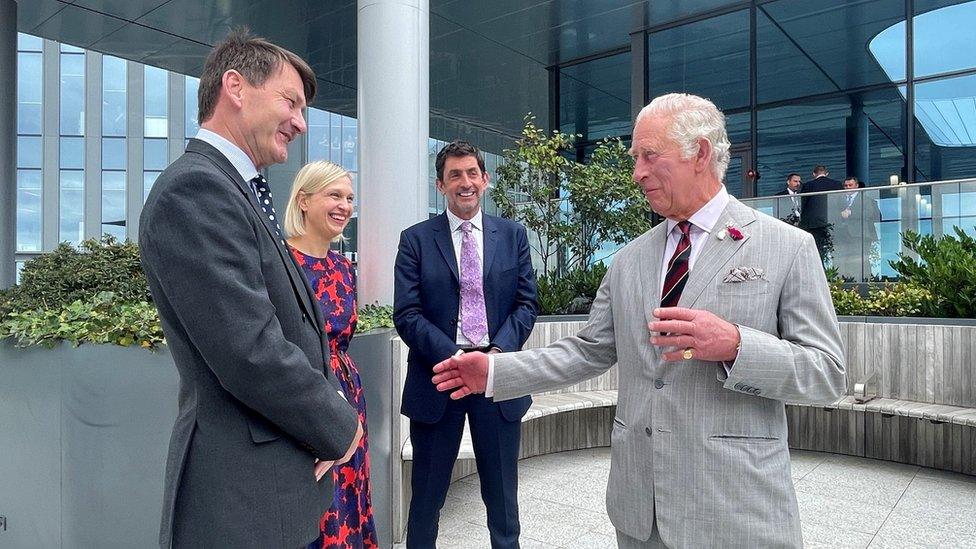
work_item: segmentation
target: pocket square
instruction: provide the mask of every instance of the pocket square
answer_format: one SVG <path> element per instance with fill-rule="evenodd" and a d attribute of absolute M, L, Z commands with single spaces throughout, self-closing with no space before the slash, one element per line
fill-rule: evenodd
<path fill-rule="evenodd" d="M 737 283 L 747 281 L 765 279 L 763 268 L 753 267 L 734 267 L 724 277 L 723 282 L 728 283 Z"/>

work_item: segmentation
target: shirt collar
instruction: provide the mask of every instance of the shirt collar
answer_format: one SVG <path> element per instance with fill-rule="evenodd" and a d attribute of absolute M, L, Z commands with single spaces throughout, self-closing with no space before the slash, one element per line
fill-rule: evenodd
<path fill-rule="evenodd" d="M 446 213 L 448 217 L 449 223 L 452 233 L 458 230 L 463 222 L 465 221 L 454 214 L 448 209 Z M 483 218 L 480 208 L 473 218 L 469 220 L 474 228 L 478 230 L 483 230 L 482 224 Z"/>
<path fill-rule="evenodd" d="M 251 179 L 258 175 L 258 171 L 251 160 L 243 150 L 235 144 L 222 136 L 212 131 L 202 128 L 200 128 L 195 138 L 211 145 L 227 158 L 245 182 L 250 182 Z"/>
<path fill-rule="evenodd" d="M 724 185 L 722 185 L 718 193 L 687 220 L 706 233 L 710 233 L 726 208 L 730 200 L 728 193 Z M 668 235 L 679 222 L 668 218 L 667 223 Z"/>

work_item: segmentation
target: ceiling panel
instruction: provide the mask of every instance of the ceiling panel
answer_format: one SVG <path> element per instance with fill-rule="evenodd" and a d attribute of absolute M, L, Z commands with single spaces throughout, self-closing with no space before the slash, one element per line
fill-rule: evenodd
<path fill-rule="evenodd" d="M 85 8 L 97 12 L 129 21 L 132 21 L 168 2 L 170 0 L 73 0 L 72 4 L 81 8 Z"/>
<path fill-rule="evenodd" d="M 70 5 L 66 6 L 30 32 L 33 34 L 79 47 L 88 48 L 95 42 L 125 25 L 125 21 L 107 16 L 87 9 L 80 8 Z M 18 25 L 20 24 L 18 15 Z"/>

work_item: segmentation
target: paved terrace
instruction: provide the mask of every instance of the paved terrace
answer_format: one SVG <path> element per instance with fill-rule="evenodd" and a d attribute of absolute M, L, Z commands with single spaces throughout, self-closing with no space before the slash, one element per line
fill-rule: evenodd
<path fill-rule="evenodd" d="M 956 474 L 902 464 L 839 455 L 793 450 L 791 454 L 792 472 L 801 514 L 804 543 L 809 548 L 976 548 L 976 477 Z M 605 512 L 604 497 L 610 459 L 609 448 L 598 448 L 535 457 L 520 462 L 520 511 L 522 527 L 521 545 L 523 549 L 544 548 L 598 549 L 615 547 L 614 530 Z M 489 548 L 484 507 L 480 499 L 477 475 L 458 480 L 452 485 L 442 515 L 438 548 Z"/>

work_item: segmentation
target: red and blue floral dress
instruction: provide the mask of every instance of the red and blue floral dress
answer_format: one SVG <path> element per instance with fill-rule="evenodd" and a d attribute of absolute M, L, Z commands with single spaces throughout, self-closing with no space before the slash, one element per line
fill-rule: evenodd
<path fill-rule="evenodd" d="M 347 549 L 378 548 L 370 494 L 370 467 L 366 426 L 366 403 L 359 373 L 348 352 L 349 343 L 355 331 L 357 319 L 355 276 L 351 262 L 338 252 L 330 251 L 325 258 L 312 257 L 292 248 L 292 253 L 298 266 L 303 270 L 315 294 L 322 311 L 330 347 L 330 367 L 339 382 L 347 400 L 356 407 L 364 432 L 357 450 L 349 462 L 332 469 L 335 491 L 332 505 L 320 520 L 320 536 L 309 548 Z"/>

